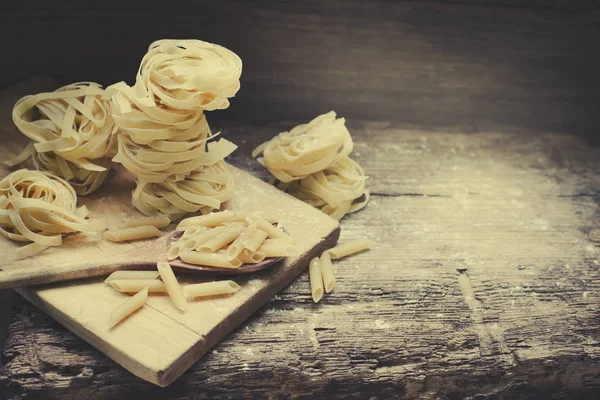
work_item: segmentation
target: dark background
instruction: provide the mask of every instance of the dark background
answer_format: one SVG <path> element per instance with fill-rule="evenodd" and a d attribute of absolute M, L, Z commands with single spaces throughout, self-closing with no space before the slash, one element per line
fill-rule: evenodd
<path fill-rule="evenodd" d="M 377 1 L 355 0 L 297 1 L 137 1 L 3 1 L 0 34 L 3 52 L 0 64 L 0 88 L 34 75 L 51 75 L 65 82 L 92 80 L 106 85 L 122 80 L 132 82 L 141 59 L 151 41 L 162 38 L 196 38 L 224 45 L 239 54 L 244 62 L 242 88 L 229 110 L 212 114 L 211 119 L 232 119 L 260 124 L 286 120 L 305 120 L 332 109 L 352 123 L 367 120 L 391 121 L 395 126 L 454 131 L 561 132 L 580 135 L 598 143 L 600 92 L 600 9 L 597 1 L 474 0 L 456 1 Z"/>

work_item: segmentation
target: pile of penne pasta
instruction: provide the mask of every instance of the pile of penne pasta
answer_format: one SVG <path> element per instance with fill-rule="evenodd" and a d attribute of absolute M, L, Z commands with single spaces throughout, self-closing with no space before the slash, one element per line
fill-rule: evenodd
<path fill-rule="evenodd" d="M 183 232 L 181 236 L 169 249 L 167 256 L 168 261 L 179 258 L 186 263 L 223 268 L 237 268 L 244 264 L 256 264 L 270 257 L 286 257 L 295 254 L 295 240 L 273 224 L 273 222 L 261 217 L 238 211 L 223 211 L 215 213 L 185 219 L 178 225 L 177 230 Z"/>
<path fill-rule="evenodd" d="M 312 298 L 315 303 L 319 302 L 323 296 L 324 292 L 328 293 L 332 291 L 335 285 L 335 278 L 333 269 L 332 260 L 336 260 L 371 248 L 374 243 L 368 239 L 362 238 L 350 242 L 339 245 L 322 253 L 321 257 L 316 257 L 312 259 L 309 265 L 309 275 Z"/>
<path fill-rule="evenodd" d="M 156 271 L 116 271 L 107 278 L 105 282 L 119 292 L 136 294 L 119 305 L 110 313 L 109 324 L 111 328 L 139 309 L 146 303 L 149 293 L 167 293 L 176 308 L 182 311 L 186 310 L 188 300 L 210 296 L 229 295 L 233 294 L 240 290 L 240 286 L 232 280 L 210 282 L 181 286 L 177 280 L 170 265 L 166 262 L 158 262 Z"/>

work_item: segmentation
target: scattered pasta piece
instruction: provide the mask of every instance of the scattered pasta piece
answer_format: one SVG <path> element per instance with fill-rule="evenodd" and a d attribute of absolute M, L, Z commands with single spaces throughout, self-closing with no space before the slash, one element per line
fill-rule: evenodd
<path fill-rule="evenodd" d="M 46 172 L 22 169 L 11 173 L 0 181 L 0 234 L 10 239 L 25 242 L 35 243 L 17 251 L 18 258 L 33 256 L 51 246 L 60 246 L 62 242 L 62 236 L 73 232 L 93 232 L 104 228 L 104 221 L 86 219 L 87 211 L 86 207 L 76 208 L 77 196 L 72 186 L 65 180 Z"/>
<path fill-rule="evenodd" d="M 72 183 L 79 194 L 83 195 L 91 193 L 97 189 L 106 177 L 110 166 L 110 159 L 116 152 L 116 128 L 110 110 L 109 97 L 99 84 L 91 82 L 79 82 L 62 87 L 53 92 L 26 96 L 17 101 L 13 109 L 12 115 L 14 123 L 21 132 L 32 140 L 32 144 L 27 147 L 21 155 L 7 164 L 15 165 L 32 156 L 36 168 L 52 172 Z"/>
<path fill-rule="evenodd" d="M 155 226 L 151 225 L 142 225 L 144 226 L 139 226 L 117 229 L 112 229 L 107 231 L 103 233 L 104 238 L 110 241 L 115 242 L 120 242 L 144 239 L 161 236 L 162 232 L 158 230 Z"/>
<path fill-rule="evenodd" d="M 333 266 L 331 261 L 330 254 L 326 251 L 320 256 L 321 266 L 321 270 L 324 287 L 327 294 L 332 291 L 335 285 L 335 278 L 333 270 Z"/>
<path fill-rule="evenodd" d="M 188 285 L 184 287 L 184 295 L 189 299 L 212 296 L 232 294 L 238 292 L 241 288 L 236 282 L 229 280 L 227 281 L 219 281 Z"/>
<path fill-rule="evenodd" d="M 125 318 L 141 308 L 145 303 L 147 299 L 148 295 L 148 288 L 144 288 L 139 292 L 137 294 L 126 300 L 114 309 L 111 313 L 109 319 L 109 326 L 112 328 Z"/>
<path fill-rule="evenodd" d="M 353 143 L 343 118 L 337 119 L 334 111 L 315 118 L 307 124 L 298 125 L 289 132 L 284 132 L 257 147 L 251 154 L 255 157 L 262 153 L 263 157 L 258 159 L 278 181 L 277 187 L 315 207 L 334 218 L 339 220 L 345 215 L 362 209 L 370 199 L 369 193 L 365 188 L 366 177 L 361 166 L 349 157 L 353 147 Z"/>
<path fill-rule="evenodd" d="M 337 246 L 328 250 L 327 250 L 332 260 L 336 260 L 371 248 L 375 243 L 365 238 L 361 238 Z"/>
<path fill-rule="evenodd" d="M 106 278 L 105 283 L 109 283 L 113 280 L 148 280 L 157 279 L 160 275 L 158 271 L 148 271 L 126 270 L 120 270 L 114 272 Z"/>
<path fill-rule="evenodd" d="M 182 311 L 185 311 L 187 307 L 187 302 L 182 290 L 174 274 L 170 265 L 166 262 L 160 262 L 156 265 L 171 300 L 175 306 L 177 308 Z"/>
<path fill-rule="evenodd" d="M 157 217 L 134 218 L 126 220 L 123 226 L 126 228 L 131 227 L 135 227 L 147 225 L 151 225 L 159 229 L 165 228 L 170 224 L 170 220 L 168 217 L 160 216 L 156 216 Z"/>
<path fill-rule="evenodd" d="M 111 287 L 120 292 L 131 293 L 135 293 L 145 288 L 152 293 L 163 293 L 167 292 L 166 286 L 161 280 L 153 279 L 114 279 L 109 282 Z"/>
<path fill-rule="evenodd" d="M 311 260 L 309 267 L 310 284 L 313 301 L 317 304 L 323 296 L 323 282 L 321 270 L 321 263 L 320 258 L 316 257 Z"/>

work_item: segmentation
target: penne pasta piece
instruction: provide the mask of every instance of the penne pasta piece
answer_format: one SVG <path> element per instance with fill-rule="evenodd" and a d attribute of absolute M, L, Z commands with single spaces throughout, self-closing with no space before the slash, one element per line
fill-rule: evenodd
<path fill-rule="evenodd" d="M 157 262 L 157 268 L 163 281 L 167 291 L 175 307 L 182 311 L 185 311 L 187 307 L 187 303 L 185 297 L 181 288 L 174 274 L 170 265 L 166 262 Z"/>
<path fill-rule="evenodd" d="M 139 292 L 135 295 L 126 300 L 114 309 L 111 313 L 109 319 L 109 327 L 113 327 L 125 318 L 133 313 L 142 307 L 145 303 L 147 299 L 148 295 L 148 289 L 144 288 Z"/>
<path fill-rule="evenodd" d="M 227 227 L 223 226 L 219 226 L 214 228 L 204 228 L 204 230 L 199 230 L 196 234 L 192 236 L 187 238 L 187 239 L 183 244 L 182 248 L 191 249 L 196 249 L 200 245 L 201 245 L 210 239 L 227 230 Z"/>
<path fill-rule="evenodd" d="M 354 240 L 337 246 L 328 250 L 327 250 L 332 260 L 336 260 L 359 252 L 371 248 L 375 243 L 365 238 Z"/>
<path fill-rule="evenodd" d="M 321 263 L 319 258 L 317 256 L 311 260 L 309 267 L 309 273 L 311 292 L 313 300 L 316 304 L 320 301 L 323 295 L 323 283 L 321 271 Z"/>
<path fill-rule="evenodd" d="M 237 236 L 241 234 L 243 230 L 243 227 L 229 227 L 225 230 L 196 247 L 196 251 L 201 252 L 213 252 L 233 242 Z"/>
<path fill-rule="evenodd" d="M 221 281 L 202 283 L 198 284 L 188 285 L 184 287 L 184 295 L 189 299 L 200 297 L 212 296 L 230 294 L 237 293 L 241 288 L 236 282 L 229 280 L 226 281 Z"/>
<path fill-rule="evenodd" d="M 332 291 L 335 285 L 335 278 L 333 270 L 333 266 L 331 260 L 329 252 L 325 252 L 320 256 L 321 266 L 321 270 L 324 287 L 327 294 Z"/>
<path fill-rule="evenodd" d="M 290 256 L 296 253 L 296 247 L 290 242 L 283 239 L 266 239 L 258 250 L 265 253 L 266 257 L 285 257 Z"/>
<path fill-rule="evenodd" d="M 155 226 L 149 225 L 141 226 L 109 230 L 103 233 L 104 238 L 110 241 L 117 242 L 145 239 L 153 237 L 158 237 L 162 235 L 161 231 L 158 230 Z"/>
<path fill-rule="evenodd" d="M 182 244 L 178 242 L 174 242 L 170 247 L 167 253 L 167 261 L 171 261 L 179 257 L 179 253 L 181 252 L 183 244 Z"/>
<path fill-rule="evenodd" d="M 120 292 L 131 293 L 135 293 L 147 287 L 148 293 L 164 293 L 167 291 L 165 285 L 162 281 L 155 279 L 114 279 L 109 282 L 111 287 Z"/>
<path fill-rule="evenodd" d="M 228 260 L 232 260 L 238 257 L 244 249 L 244 244 L 252 237 L 254 233 L 257 229 L 257 224 L 254 222 L 250 222 L 243 231 L 229 246 L 227 250 L 227 256 Z"/>
<path fill-rule="evenodd" d="M 198 265 L 218 267 L 225 268 L 238 268 L 243 264 L 239 259 L 229 260 L 228 261 L 226 253 L 202 253 L 194 251 L 185 251 L 180 254 L 180 258 L 185 262 L 192 264 Z"/>
<path fill-rule="evenodd" d="M 257 229 L 248 241 L 244 243 L 244 247 L 252 252 L 256 252 L 266 239 L 268 235 L 265 231 L 258 229 Z"/>
<path fill-rule="evenodd" d="M 202 229 L 204 228 L 196 226 L 192 226 L 192 227 L 186 229 L 181 237 L 181 238 L 185 239 L 193 236 L 197 233 L 204 230 Z"/>
<path fill-rule="evenodd" d="M 127 279 L 138 280 L 142 279 L 143 280 L 153 280 L 159 277 L 159 271 L 148 271 L 126 270 L 120 270 L 114 272 L 108 276 L 104 282 L 107 283 L 111 282 L 113 280 L 123 280 Z"/>
<path fill-rule="evenodd" d="M 262 218 L 258 217 L 250 217 L 252 221 L 253 221 L 257 224 L 257 228 L 266 232 L 269 238 L 284 238 L 289 236 L 284 232 L 273 225 L 266 220 Z"/>
<path fill-rule="evenodd" d="M 246 264 L 254 264 L 258 263 L 262 261 L 266 258 L 266 254 L 263 252 L 258 251 L 256 252 L 252 252 L 246 249 L 244 249 L 239 255 L 237 258 L 243 263 Z"/>
<path fill-rule="evenodd" d="M 150 225 L 154 226 L 159 229 L 167 227 L 171 222 L 169 218 L 165 216 L 155 216 L 157 217 L 152 217 L 134 218 L 126 220 L 123 227 L 135 227 L 139 226 Z"/>
<path fill-rule="evenodd" d="M 228 211 L 214 212 L 210 214 L 184 219 L 180 222 L 176 229 L 179 230 L 183 230 L 189 227 L 197 225 L 197 226 L 212 227 L 220 225 L 228 221 L 232 221 L 236 218 L 241 218 L 243 214 L 239 212 L 237 212 L 226 210 Z"/>

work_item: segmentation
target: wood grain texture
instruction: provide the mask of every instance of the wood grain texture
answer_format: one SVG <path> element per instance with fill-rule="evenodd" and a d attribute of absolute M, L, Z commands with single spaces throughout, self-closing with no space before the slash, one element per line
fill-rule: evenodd
<path fill-rule="evenodd" d="M 35 0 L 31 2 L 10 2 L 0 15 L 0 35 L 5 53 L 11 55 L 11 60 L 0 65 L 0 86 L 36 75 L 52 75 L 63 81 L 93 80 L 108 84 L 123 80 L 131 82 L 149 43 L 156 39 L 168 37 L 200 38 L 227 46 L 240 55 L 244 62 L 242 89 L 233 101 L 230 109 L 218 117 L 262 123 L 290 119 L 307 119 L 332 109 L 360 120 L 391 120 L 408 127 L 433 128 L 459 125 L 466 131 L 507 131 L 523 133 L 551 131 L 583 135 L 600 143 L 597 132 L 600 83 L 597 73 L 600 63 L 596 40 L 600 33 L 600 9 L 591 1 L 519 1 L 515 0 L 479 1 L 377 1 L 339 0 L 282 2 L 270 0 L 251 1 L 227 0 L 216 2 L 185 0 L 170 8 L 162 1 L 152 0 L 122 2 L 111 0 L 90 4 L 68 2 L 54 3 Z"/>
<path fill-rule="evenodd" d="M 365 168 L 374 197 L 365 209 L 343 219 L 341 241 L 366 236 L 378 243 L 374 250 L 334 263 L 338 285 L 317 306 L 311 302 L 307 275 L 297 280 L 170 387 L 160 390 L 131 377 L 106 358 L 24 303 L 18 304 L 18 313 L 11 326 L 5 357 L 9 361 L 0 373 L 0 385 L 11 398 L 23 393 L 65 399 L 92 395 L 96 398 L 125 398 L 131 395 L 161 398 L 280 398 L 348 398 L 499 399 L 596 398 L 600 393 L 600 249 L 595 234 L 600 228 L 600 152 L 574 136 L 546 134 L 529 137 L 511 133 L 461 134 L 396 129 L 392 123 L 354 123 L 351 130 L 356 144 L 354 156 Z M 261 127 L 230 123 L 221 125 L 225 135 L 241 146 L 230 162 L 264 177 L 266 172 L 248 154 L 255 145 L 290 125 Z"/>
<path fill-rule="evenodd" d="M 60 279 L 97 276 L 87 281 L 21 288 L 17 292 L 89 343 L 139 377 L 161 386 L 170 384 L 231 331 L 305 270 L 310 260 L 335 244 L 339 235 L 339 223 L 316 209 L 282 192 L 239 169 L 232 167 L 232 174 L 235 185 L 233 197 L 222 206 L 226 209 L 238 210 L 279 220 L 296 243 L 297 255 L 287 257 L 279 263 L 258 273 L 233 278 L 242 288 L 232 296 L 189 302 L 186 312 L 178 312 L 168 296 L 150 296 L 142 310 L 129 317 L 127 321 L 112 328 L 108 324 L 110 312 L 130 296 L 112 290 L 98 276 L 113 271 L 117 265 L 137 264 L 136 257 L 155 267 L 157 261 L 166 261 L 167 245 L 161 239 L 119 243 L 107 242 L 98 233 L 68 235 L 62 246 L 21 261 L 14 261 L 14 249 L 19 245 L 3 238 L 0 242 L 0 275 L 18 273 L 21 268 L 39 268 L 45 270 L 45 278 Z M 130 203 L 131 181 L 124 179 L 122 174 L 114 174 L 94 195 L 78 200 L 89 209 L 91 218 L 104 218 L 110 227 L 116 227 L 122 220 L 139 216 Z M 0 93 L 4 104 L 14 102 L 26 93 L 37 90 L 33 81 Z M 5 131 L 17 131 L 10 123 L 10 108 L 1 110 L 0 125 Z M 181 284 L 191 284 L 213 279 L 190 274 L 180 278 Z M 9 150 L 15 146 L 5 142 L 0 147 L 0 154 L 5 160 L 18 154 Z M 0 166 L 0 177 L 9 172 Z M 5 135 L 5 141 L 18 134 Z"/>

